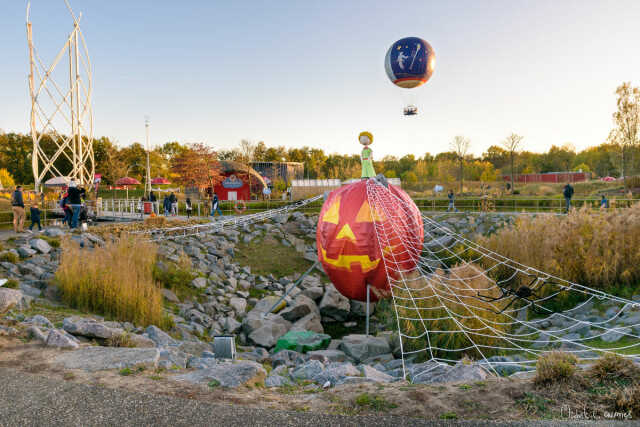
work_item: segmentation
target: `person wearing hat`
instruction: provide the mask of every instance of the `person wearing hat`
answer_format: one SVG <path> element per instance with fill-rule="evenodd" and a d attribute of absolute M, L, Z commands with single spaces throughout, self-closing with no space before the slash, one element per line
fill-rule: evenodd
<path fill-rule="evenodd" d="M 373 135 L 369 132 L 364 131 L 360 133 L 359 137 L 359 141 L 364 147 L 362 151 L 361 156 L 362 173 L 361 178 L 364 179 L 375 177 L 375 171 L 373 165 L 372 155 L 372 151 L 369 146 L 373 140 Z"/>
<path fill-rule="evenodd" d="M 15 190 L 12 194 L 11 198 L 11 202 L 13 215 L 13 225 L 15 233 L 20 233 L 24 232 L 23 226 L 24 226 L 25 215 L 24 206 L 24 202 L 22 190 L 22 186 L 18 185 Z"/>

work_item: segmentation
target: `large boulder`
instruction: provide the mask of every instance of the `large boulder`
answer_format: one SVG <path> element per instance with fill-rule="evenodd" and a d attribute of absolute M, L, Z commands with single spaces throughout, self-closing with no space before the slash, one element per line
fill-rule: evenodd
<path fill-rule="evenodd" d="M 267 296 L 256 303 L 254 308 L 253 308 L 252 312 L 267 313 L 281 298 L 277 296 Z M 283 309 L 286 305 L 286 302 L 284 300 L 276 306 L 272 313 L 276 313 Z"/>
<path fill-rule="evenodd" d="M 256 344 L 266 348 L 270 348 L 276 345 L 278 339 L 287 333 L 287 327 L 280 323 L 266 321 L 264 325 L 252 331 L 248 336 L 249 340 Z"/>
<path fill-rule="evenodd" d="M 39 252 L 39 253 L 46 254 L 50 252 L 52 248 L 51 247 L 48 242 L 42 239 L 33 239 L 29 241 L 31 248 Z"/>
<path fill-rule="evenodd" d="M 308 351 L 307 355 L 321 357 L 325 358 L 331 362 L 345 362 L 349 360 L 348 356 L 344 352 L 339 350 L 334 350 L 327 349 L 323 350 Z"/>
<path fill-rule="evenodd" d="M 113 328 L 107 327 L 104 323 L 88 318 L 70 317 L 63 320 L 63 329 L 67 332 L 73 335 L 78 335 L 92 338 L 109 339 L 113 337 L 124 335 L 124 330 L 119 328 Z"/>
<path fill-rule="evenodd" d="M 308 380 L 312 379 L 321 373 L 324 369 L 324 364 L 317 360 L 311 360 L 301 365 L 291 372 L 291 377 L 298 380 Z"/>
<path fill-rule="evenodd" d="M 331 339 L 329 335 L 308 331 L 289 331 L 278 340 L 274 352 L 286 349 L 304 353 L 311 351 L 324 349 L 328 346 Z"/>
<path fill-rule="evenodd" d="M 420 384 L 424 384 L 452 382 L 469 382 L 485 380 L 490 376 L 487 370 L 477 364 L 468 364 L 461 362 L 454 365 L 449 365 L 432 361 L 408 366 L 408 371 L 409 378 L 412 383 Z"/>
<path fill-rule="evenodd" d="M 331 385 L 337 385 L 345 383 L 349 378 L 360 377 L 361 373 L 353 364 L 346 362 L 348 363 L 331 363 L 323 370 L 314 376 L 313 380 L 320 384 L 325 384 L 328 380 Z"/>
<path fill-rule="evenodd" d="M 290 305 L 290 306 L 283 310 L 279 313 L 283 318 L 289 321 L 293 322 L 306 316 L 315 312 L 319 318 L 320 312 L 317 306 L 314 301 L 310 298 L 302 294 L 299 294 Z"/>
<path fill-rule="evenodd" d="M 66 349 L 75 349 L 79 348 L 79 344 L 69 336 L 63 332 L 56 329 L 51 329 L 45 341 L 45 346 Z"/>
<path fill-rule="evenodd" d="M 102 347 L 85 347 L 72 352 L 63 353 L 57 356 L 53 359 L 52 363 L 67 369 L 79 369 L 91 372 L 101 370 L 131 368 L 141 366 L 149 368 L 156 368 L 159 360 L 160 353 L 158 349 L 150 349 Z"/>
<path fill-rule="evenodd" d="M 298 320 L 294 323 L 291 329 L 293 331 L 310 331 L 322 334 L 324 333 L 324 328 L 321 322 L 321 318 L 319 314 L 315 313 L 309 313 L 309 314 Z"/>
<path fill-rule="evenodd" d="M 10 309 L 15 306 L 20 304 L 23 298 L 23 294 L 21 291 L 12 289 L 4 288 L 0 288 L 0 314 Z"/>
<path fill-rule="evenodd" d="M 173 377 L 173 379 L 197 384 L 205 384 L 214 386 L 231 387 L 237 387 L 243 385 L 253 385 L 263 383 L 267 375 L 266 370 L 258 363 L 251 361 L 241 361 L 234 363 L 218 363 L 205 369 L 200 369 L 196 371 Z"/>
<path fill-rule="evenodd" d="M 159 347 L 163 347 L 174 346 L 178 344 L 173 338 L 163 331 L 157 327 L 151 324 L 145 331 L 145 335 L 155 343 Z"/>
<path fill-rule="evenodd" d="M 238 297 L 232 297 L 229 301 L 229 305 L 236 313 L 237 314 L 244 314 L 246 310 L 247 306 L 247 302 L 246 299 Z"/>
<path fill-rule="evenodd" d="M 359 334 L 354 334 L 343 337 L 342 342 L 339 348 L 341 350 L 350 357 L 359 362 L 363 361 L 374 356 L 389 353 L 391 352 L 388 341 L 383 338 L 376 337 Z"/>
<path fill-rule="evenodd" d="M 366 365 L 360 365 L 358 368 L 362 374 L 363 377 L 374 382 L 378 382 L 387 383 L 395 381 L 395 378 L 389 375 L 370 366 Z"/>
<path fill-rule="evenodd" d="M 191 283 L 191 286 L 197 289 L 203 289 L 207 287 L 207 279 L 203 277 L 198 277 L 194 279 L 193 279 Z"/>
<path fill-rule="evenodd" d="M 322 315 L 329 317 L 338 321 L 343 321 L 347 319 L 350 311 L 350 300 L 338 292 L 334 286 L 330 284 L 326 288 L 324 295 L 320 303 L 319 308 Z"/>

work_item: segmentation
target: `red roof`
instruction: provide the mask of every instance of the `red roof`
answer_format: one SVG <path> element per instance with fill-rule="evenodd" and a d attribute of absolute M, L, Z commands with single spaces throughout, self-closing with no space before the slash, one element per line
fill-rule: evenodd
<path fill-rule="evenodd" d="M 127 185 L 125 186 L 132 185 L 140 185 L 140 182 L 134 178 L 128 177 L 124 177 L 122 178 L 121 178 L 116 181 L 116 185 Z"/>

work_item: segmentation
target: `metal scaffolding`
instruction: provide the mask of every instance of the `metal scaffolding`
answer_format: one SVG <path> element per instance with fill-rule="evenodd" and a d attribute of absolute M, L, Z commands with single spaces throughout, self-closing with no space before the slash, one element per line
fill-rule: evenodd
<path fill-rule="evenodd" d="M 49 67 L 45 66 L 33 45 L 32 26 L 30 19 L 30 4 L 27 5 L 26 21 L 28 46 L 30 59 L 29 82 L 31 101 L 31 132 L 33 143 L 32 165 L 36 190 L 40 189 L 46 176 L 69 176 L 81 185 L 88 186 L 93 184 L 95 170 L 93 147 L 93 115 L 91 103 L 92 87 L 91 65 L 85 40 L 79 26 L 82 15 L 76 17 L 67 0 L 64 0 L 73 20 L 73 30 Z M 69 88 L 64 90 L 53 78 L 54 71 L 65 56 L 68 56 L 68 70 Z"/>

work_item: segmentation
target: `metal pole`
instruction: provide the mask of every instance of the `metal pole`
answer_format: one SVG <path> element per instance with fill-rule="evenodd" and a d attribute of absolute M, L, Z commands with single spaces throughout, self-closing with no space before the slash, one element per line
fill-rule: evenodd
<path fill-rule="evenodd" d="M 145 195 L 147 198 L 151 190 L 150 166 L 149 143 L 149 118 L 145 116 L 146 143 L 146 176 L 145 191 Z"/>
<path fill-rule="evenodd" d="M 369 333 L 369 322 L 370 296 L 370 286 L 371 285 L 367 284 L 366 291 L 366 334 L 368 337 Z"/>

